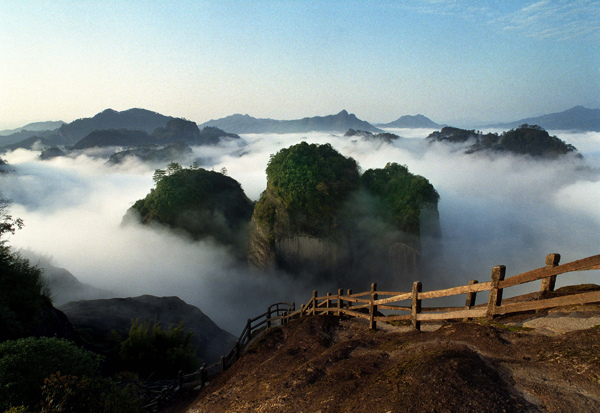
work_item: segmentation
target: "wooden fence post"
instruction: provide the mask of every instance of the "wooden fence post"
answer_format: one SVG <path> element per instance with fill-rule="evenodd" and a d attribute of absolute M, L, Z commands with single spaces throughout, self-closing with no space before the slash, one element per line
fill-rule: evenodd
<path fill-rule="evenodd" d="M 421 311 L 421 301 L 418 296 L 422 289 L 422 283 L 419 281 L 415 281 L 412 288 L 411 311 L 411 317 L 413 328 L 419 332 L 421 328 L 421 321 L 417 320 L 417 316 Z"/>
<path fill-rule="evenodd" d="M 340 316 L 341 314 L 341 310 L 343 307 L 342 299 L 341 298 L 343 294 L 343 290 L 342 289 L 338 289 L 337 298 L 337 316 Z"/>
<path fill-rule="evenodd" d="M 200 371 L 200 375 L 201 387 L 204 387 L 208 379 L 208 374 L 207 370 L 206 363 L 204 363 L 201 368 Z"/>
<path fill-rule="evenodd" d="M 476 297 L 476 292 L 469 292 L 466 297 L 465 308 L 467 309 L 471 309 L 474 305 L 475 307 Z M 473 285 L 478 283 L 478 281 L 476 280 L 470 280 L 468 284 L 469 285 Z"/>
<path fill-rule="evenodd" d="M 225 357 L 223 356 L 222 355 L 220 361 L 221 363 L 222 371 L 225 371 L 226 369 L 225 361 Z"/>
<path fill-rule="evenodd" d="M 377 305 L 374 304 L 374 301 L 378 299 L 378 294 L 376 293 L 377 289 L 377 283 L 372 283 L 371 288 L 371 292 L 369 308 L 369 327 L 372 331 L 377 329 L 377 324 L 375 320 L 374 319 L 377 313 Z"/>
<path fill-rule="evenodd" d="M 266 328 L 269 329 L 270 329 L 271 325 L 271 307 L 269 307 L 266 316 Z"/>
<path fill-rule="evenodd" d="M 468 292 L 466 296 L 465 307 L 468 310 L 475 306 L 476 300 L 476 292 Z M 478 280 L 470 280 L 468 284 L 469 285 L 473 285 L 478 283 Z M 469 318 L 464 318 L 463 321 L 467 321 L 471 319 Z"/>
<path fill-rule="evenodd" d="M 493 318 L 496 313 L 496 307 L 501 306 L 502 296 L 502 290 L 499 286 L 499 283 L 504 280 L 506 268 L 504 265 L 500 265 L 494 267 L 492 271 L 491 282 L 492 286 L 490 290 L 489 297 L 488 306 L 486 316 L 488 318 Z"/>
<path fill-rule="evenodd" d="M 326 310 L 326 315 L 329 315 L 330 310 L 330 306 L 331 294 L 330 292 L 327 293 Z"/>
<path fill-rule="evenodd" d="M 348 289 L 347 292 L 347 296 L 353 295 L 352 294 L 352 289 Z M 352 302 L 350 301 L 348 301 L 347 306 L 348 310 L 352 305 Z"/>
<path fill-rule="evenodd" d="M 313 305 L 312 310 L 312 315 L 316 315 L 317 313 L 317 298 L 318 294 L 317 290 L 313 290 L 312 305 Z"/>
<path fill-rule="evenodd" d="M 539 297 L 540 300 L 548 296 L 550 292 L 554 291 L 556 280 L 556 275 L 551 276 L 542 279 Z M 547 254 L 545 262 L 547 267 L 555 267 L 559 265 L 560 259 L 560 254 L 555 253 L 551 254 Z"/>

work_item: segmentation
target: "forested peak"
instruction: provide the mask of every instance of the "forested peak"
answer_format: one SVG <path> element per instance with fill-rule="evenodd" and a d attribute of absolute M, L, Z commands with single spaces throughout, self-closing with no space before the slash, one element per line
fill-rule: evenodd
<path fill-rule="evenodd" d="M 267 186 L 283 203 L 285 207 L 291 210 L 305 210 L 308 215 L 324 213 L 328 215 L 339 206 L 350 192 L 358 188 L 359 184 L 358 165 L 353 158 L 343 156 L 329 144 L 309 144 L 305 142 L 281 150 L 270 158 L 266 171 L 268 181 Z"/>
<path fill-rule="evenodd" d="M 167 122 L 164 128 L 158 128 L 153 132 L 153 136 L 157 138 L 161 138 L 172 137 L 172 135 L 191 136 L 199 135 L 200 131 L 196 123 L 182 118 L 173 118 Z"/>
<path fill-rule="evenodd" d="M 137 211 L 143 223 L 161 223 L 173 228 L 184 230 L 197 240 L 209 236 L 222 243 L 236 245 L 243 251 L 238 233 L 244 225 L 250 221 L 254 204 L 245 194 L 239 182 L 226 175 L 225 167 L 219 172 L 211 171 L 200 168 L 195 164 L 188 168 L 184 168 L 180 164 L 173 162 L 164 169 L 155 170 L 154 179 L 156 186 L 144 199 L 138 201 L 133 205 L 132 209 Z"/>
<path fill-rule="evenodd" d="M 402 231 L 412 234 L 418 235 L 420 231 L 419 217 L 421 209 L 437 208 L 439 195 L 431 183 L 425 177 L 410 173 L 407 166 L 394 163 L 387 163 L 385 167 L 380 169 L 368 169 L 361 177 L 362 184 L 370 193 L 381 200 L 384 206 L 382 213 L 388 216 L 396 227 Z"/>
<path fill-rule="evenodd" d="M 500 142 L 499 149 L 508 151 L 519 154 L 527 154 L 533 156 L 556 158 L 557 156 L 566 154 L 570 152 L 575 152 L 578 150 L 572 145 L 566 143 L 557 137 L 551 135 L 541 127 L 537 125 L 522 124 L 518 128 L 502 133 Z"/>

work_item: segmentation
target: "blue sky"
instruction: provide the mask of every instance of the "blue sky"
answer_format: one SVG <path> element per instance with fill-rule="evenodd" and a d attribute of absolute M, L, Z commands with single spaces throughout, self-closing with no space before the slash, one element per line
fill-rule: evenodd
<path fill-rule="evenodd" d="M 124 1 L 0 0 L 0 127 L 16 127 L 32 121 L 55 120 L 70 121 L 95 114 L 107 108 L 118 110 L 140 107 L 201 122 L 237 113 L 282 120 L 336 113 L 343 109 L 371 122 L 389 122 L 403 115 L 421 113 L 440 123 L 505 121 L 565 110 L 573 106 L 600 107 L 600 0 L 496 1 L 170 1 Z"/>

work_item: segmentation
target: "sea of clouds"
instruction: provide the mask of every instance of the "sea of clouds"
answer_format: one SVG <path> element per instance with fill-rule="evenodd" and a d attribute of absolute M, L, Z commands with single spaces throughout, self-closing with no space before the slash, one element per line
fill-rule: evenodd
<path fill-rule="evenodd" d="M 580 149 L 584 160 L 572 157 L 551 161 L 505 155 L 464 154 L 459 146 L 427 143 L 424 139 L 433 130 L 423 129 L 391 130 L 404 138 L 391 145 L 325 133 L 271 135 L 265 134 L 242 135 L 244 145 L 231 140 L 217 147 L 194 147 L 194 159 L 199 159 L 202 167 L 219 171 L 225 167 L 228 175 L 239 181 L 250 199 L 257 200 L 266 186 L 265 169 L 270 156 L 282 148 L 304 141 L 311 143 L 330 143 L 340 152 L 357 160 L 362 170 L 384 167 L 387 162 L 406 164 L 411 172 L 427 177 L 440 194 L 439 210 L 442 237 L 436 257 L 427 257 L 429 272 L 420 276 L 425 290 L 464 284 L 473 279 L 488 281 L 493 265 L 506 264 L 508 276 L 543 266 L 546 254 L 556 252 L 567 262 L 600 253 L 600 133 L 581 133 L 549 132 Z M 150 294 L 161 296 L 177 296 L 198 307 L 221 326 L 236 334 L 249 318 L 265 310 L 270 303 L 281 301 L 307 302 L 313 289 L 323 293 L 354 287 L 330 284 L 312 285 L 282 273 L 260 273 L 249 269 L 232 258 L 227 249 L 208 240 L 194 242 L 168 231 L 139 226 L 121 226 L 122 217 L 135 201 L 144 197 L 153 186 L 152 175 L 157 166 L 130 160 L 122 165 L 110 166 L 91 153 L 40 161 L 36 151 L 17 150 L 3 155 L 15 173 L 0 175 L 0 193 L 13 201 L 11 214 L 25 221 L 24 228 L 7 239 L 12 247 L 45 256 L 56 266 L 66 268 L 82 282 L 114 292 L 119 296 Z M 597 271 L 577 273 L 560 278 L 558 285 L 586 282 L 599 283 Z M 395 289 L 409 291 L 413 280 L 399 274 Z M 536 283 L 527 291 L 535 291 L 540 286 Z"/>

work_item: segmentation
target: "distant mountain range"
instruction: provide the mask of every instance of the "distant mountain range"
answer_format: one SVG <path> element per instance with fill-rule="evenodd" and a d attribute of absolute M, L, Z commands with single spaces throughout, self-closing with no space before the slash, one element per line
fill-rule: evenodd
<path fill-rule="evenodd" d="M 5 136 L 15 134 L 24 131 L 35 132 L 48 131 L 52 131 L 57 129 L 61 127 L 65 122 L 61 121 L 47 121 L 45 122 L 38 122 L 30 123 L 22 127 L 14 129 L 8 130 L 4 130 L 0 131 L 0 136 Z"/>
<path fill-rule="evenodd" d="M 335 132 L 344 133 L 350 129 L 362 130 L 370 132 L 384 132 L 380 129 L 375 127 L 369 123 L 359 119 L 354 114 L 350 114 L 345 110 L 343 110 L 335 115 L 308 117 L 302 119 L 290 120 L 259 119 L 246 115 L 237 114 L 215 120 L 211 120 L 200 125 L 201 127 L 206 126 L 213 126 L 234 133 L 276 133 L 280 134 L 287 133 L 303 133 L 319 131 L 324 132 Z"/>
<path fill-rule="evenodd" d="M 440 128 L 443 126 L 436 123 L 431 120 L 423 115 L 419 114 L 413 116 L 409 115 L 405 115 L 392 122 L 384 124 L 377 124 L 376 126 L 383 128 Z"/>
<path fill-rule="evenodd" d="M 108 109 L 90 118 L 79 119 L 67 124 L 62 125 L 58 130 L 59 137 L 63 139 L 65 145 L 73 145 L 94 131 L 98 130 L 123 129 L 144 131 L 149 134 L 158 128 L 165 126 L 173 117 L 162 115 L 158 113 L 143 109 L 134 108 L 124 111 L 118 112 L 112 109 Z"/>
<path fill-rule="evenodd" d="M 111 109 L 107 109 L 90 118 L 82 118 L 67 124 L 61 121 L 32 123 L 16 129 L 0 131 L 0 146 L 8 150 L 18 148 L 31 148 L 35 142 L 40 146 L 70 146 L 78 144 L 81 140 L 98 131 L 112 131 L 127 130 L 126 134 L 133 136 L 133 131 L 144 132 L 150 139 L 150 144 L 160 143 L 155 138 L 162 138 L 165 144 L 171 143 L 183 136 L 183 141 L 190 145 L 213 144 L 219 141 L 220 133 L 238 134 L 255 133 L 282 133 L 332 132 L 345 133 L 350 129 L 377 133 L 383 132 L 382 128 L 439 128 L 444 127 L 421 115 L 405 115 L 390 123 L 373 125 L 344 110 L 334 115 L 309 117 L 295 120 L 280 120 L 257 118 L 246 115 L 237 114 L 203 123 L 199 129 L 210 127 L 219 129 L 206 131 L 204 137 L 198 138 L 198 132 L 193 130 L 198 124 L 144 109 L 134 108 L 119 112 Z M 536 125 L 548 130 L 600 131 L 600 109 L 589 109 L 582 106 L 576 106 L 566 111 L 504 123 L 492 124 L 481 128 L 513 129 L 523 124 Z M 103 133 L 78 146 L 89 147 L 91 141 L 97 140 L 102 134 L 113 136 L 108 140 L 123 141 L 123 145 L 136 146 L 142 144 L 137 142 L 128 142 L 127 138 L 117 137 L 114 132 Z M 187 122 L 194 125 L 168 124 L 174 119 Z M 34 137 L 44 139 L 30 139 Z"/>
<path fill-rule="evenodd" d="M 568 110 L 536 117 L 527 118 L 512 122 L 485 126 L 491 128 L 506 129 L 512 129 L 524 124 L 533 125 L 537 125 L 547 130 L 562 130 L 585 131 L 593 131 L 600 132 L 600 109 L 589 109 L 582 106 L 576 106 Z"/>

